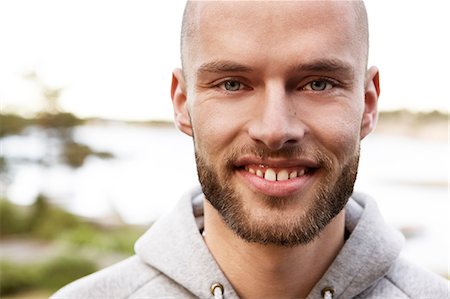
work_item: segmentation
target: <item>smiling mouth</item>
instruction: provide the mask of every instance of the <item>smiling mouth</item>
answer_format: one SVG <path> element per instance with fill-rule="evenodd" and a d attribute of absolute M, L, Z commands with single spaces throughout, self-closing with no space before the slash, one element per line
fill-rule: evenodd
<path fill-rule="evenodd" d="M 291 167 L 272 167 L 261 164 L 257 165 L 254 164 L 250 165 L 246 165 L 239 168 L 249 173 L 257 176 L 265 180 L 270 181 L 285 181 L 303 177 L 307 175 L 312 173 L 316 168 L 312 168 L 303 166 Z"/>
<path fill-rule="evenodd" d="M 259 164 L 253 163 L 246 163 L 236 168 L 237 174 L 249 188 L 255 192 L 264 194 L 268 196 L 283 197 L 293 195 L 306 189 L 312 180 L 314 174 L 318 171 L 319 167 L 315 165 L 311 167 L 307 166 L 303 163 L 299 164 L 283 163 L 284 164 L 276 163 Z"/>
<path fill-rule="evenodd" d="M 242 156 L 233 163 L 236 173 L 243 183 L 254 192 L 264 194 L 268 196 L 283 197 L 295 194 L 307 189 L 312 183 L 316 173 L 318 173 L 322 166 L 322 164 L 314 159 L 302 158 L 287 159 L 279 158 L 268 158 L 266 159 L 253 156 Z"/>

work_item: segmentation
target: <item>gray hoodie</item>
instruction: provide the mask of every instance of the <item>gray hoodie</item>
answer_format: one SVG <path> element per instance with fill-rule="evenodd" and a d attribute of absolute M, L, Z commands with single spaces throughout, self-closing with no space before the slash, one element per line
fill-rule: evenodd
<path fill-rule="evenodd" d="M 136 255 L 114 265 L 76 281 L 59 290 L 52 298 L 223 298 L 238 298 L 233 288 L 215 261 L 204 242 L 200 232 L 203 226 L 203 195 L 198 187 L 182 198 L 173 211 L 158 220 L 135 244 Z M 411 264 L 400 258 L 399 254 L 403 243 L 402 235 L 387 225 L 383 220 L 374 201 L 365 195 L 354 193 L 346 206 L 346 228 L 350 235 L 340 252 L 325 274 L 308 295 L 307 299 L 320 298 L 437 298 L 449 298 L 449 282 L 441 277 Z M 211 287 L 218 283 L 224 288 L 216 289 L 216 297 L 211 292 Z"/>

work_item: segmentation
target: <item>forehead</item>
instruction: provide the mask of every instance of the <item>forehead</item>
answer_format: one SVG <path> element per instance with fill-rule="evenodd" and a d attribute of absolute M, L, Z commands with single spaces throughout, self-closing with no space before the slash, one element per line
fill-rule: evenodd
<path fill-rule="evenodd" d="M 357 1 L 308 1 L 301 0 L 297 1 L 190 1 L 191 5 L 197 13 L 197 20 L 203 25 L 207 25 L 222 24 L 228 20 L 236 22 L 236 25 L 243 24 L 249 24 L 261 21 L 272 22 L 269 25 L 273 26 L 285 24 L 290 24 L 309 25 L 316 26 L 324 23 L 330 21 L 330 17 L 334 18 L 338 18 L 341 22 L 351 18 L 351 14 L 355 11 Z"/>
<path fill-rule="evenodd" d="M 194 69 L 208 60 L 240 60 L 262 66 L 271 63 L 285 63 L 287 59 L 295 64 L 310 60 L 320 60 L 321 58 L 346 60 L 350 63 L 354 64 L 363 59 L 364 47 L 358 28 L 356 13 L 351 1 L 199 1 L 192 4 L 191 19 L 192 37 L 187 48 L 188 53 L 187 62 Z"/>

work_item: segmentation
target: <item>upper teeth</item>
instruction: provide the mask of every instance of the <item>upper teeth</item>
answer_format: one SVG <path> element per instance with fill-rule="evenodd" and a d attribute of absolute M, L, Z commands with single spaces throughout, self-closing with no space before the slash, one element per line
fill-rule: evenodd
<path fill-rule="evenodd" d="M 267 169 L 264 175 L 264 179 L 271 181 L 276 181 L 277 179 L 277 175 L 274 170 L 269 168 L 270 169 Z"/>
<path fill-rule="evenodd" d="M 282 169 L 278 171 L 278 174 L 274 169 L 270 168 L 264 168 L 262 169 L 258 168 L 255 170 L 256 169 L 249 167 L 244 168 L 249 172 L 265 179 L 269 181 L 282 181 L 299 177 L 304 175 L 305 173 L 305 169 L 295 170 L 294 170 L 290 172 L 286 169 Z"/>

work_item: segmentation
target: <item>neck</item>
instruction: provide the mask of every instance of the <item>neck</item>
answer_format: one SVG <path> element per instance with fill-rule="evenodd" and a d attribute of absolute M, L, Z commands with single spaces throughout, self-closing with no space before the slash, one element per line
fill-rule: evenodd
<path fill-rule="evenodd" d="M 344 235 L 345 215 L 343 210 L 329 223 L 315 240 L 307 244 L 293 247 L 287 247 L 250 243 L 242 239 L 229 229 L 216 210 L 205 200 L 204 206 L 205 224 L 205 242 L 217 262 L 241 298 L 305 298 L 323 275 L 339 252 L 344 243 Z"/>

